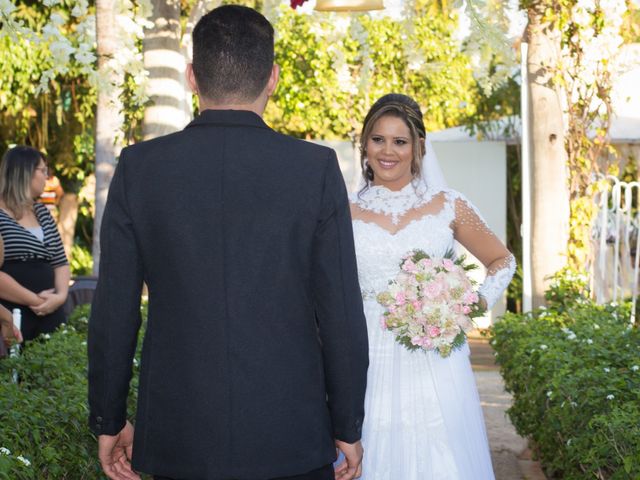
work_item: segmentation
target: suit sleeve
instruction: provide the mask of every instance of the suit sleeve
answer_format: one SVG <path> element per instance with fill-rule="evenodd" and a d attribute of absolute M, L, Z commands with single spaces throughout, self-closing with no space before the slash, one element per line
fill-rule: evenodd
<path fill-rule="evenodd" d="M 327 397 L 335 438 L 350 443 L 360 440 L 364 413 L 364 400 L 368 362 L 368 345 L 366 325 L 358 280 L 351 220 L 346 190 L 335 153 L 331 151 L 325 174 L 321 208 L 314 240 L 313 253 L 312 286 L 320 338 L 322 343 Z"/>
<path fill-rule="evenodd" d="M 126 159 L 124 149 L 111 183 L 100 232 L 101 249 L 99 278 L 92 306 L 88 334 L 90 428 L 97 435 L 103 434 L 114 435 L 122 429 L 126 420 L 126 406 L 138 333 L 141 324 L 140 301 L 143 278 L 143 270 L 127 202 L 125 182 Z"/>

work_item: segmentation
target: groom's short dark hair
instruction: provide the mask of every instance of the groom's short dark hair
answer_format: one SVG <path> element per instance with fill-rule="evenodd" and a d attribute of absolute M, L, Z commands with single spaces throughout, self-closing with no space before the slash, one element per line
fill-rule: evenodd
<path fill-rule="evenodd" d="M 193 31 L 193 70 L 200 95 L 217 103 L 253 102 L 263 90 L 268 81 L 274 61 L 274 29 L 266 18 L 258 12 L 250 8 L 237 5 L 226 5 L 217 8 L 202 17 Z"/>

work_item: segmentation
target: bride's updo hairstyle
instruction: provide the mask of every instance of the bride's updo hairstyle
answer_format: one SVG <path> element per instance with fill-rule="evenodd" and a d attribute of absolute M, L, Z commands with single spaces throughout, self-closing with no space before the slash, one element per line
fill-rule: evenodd
<path fill-rule="evenodd" d="M 366 115 L 360 139 L 361 167 L 363 176 L 368 186 L 374 178 L 374 173 L 371 167 L 366 162 L 367 155 L 366 144 L 374 125 L 381 117 L 389 115 L 402 119 L 409 129 L 411 134 L 413 156 L 411 170 L 413 177 L 417 178 L 421 173 L 422 159 L 425 154 L 423 140 L 425 139 L 426 133 L 421 111 L 417 102 L 407 95 L 391 93 L 383 96 L 377 100 Z"/>

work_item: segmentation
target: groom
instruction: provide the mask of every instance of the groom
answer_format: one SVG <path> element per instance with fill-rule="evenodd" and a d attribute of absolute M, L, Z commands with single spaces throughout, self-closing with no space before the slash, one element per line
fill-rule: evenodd
<path fill-rule="evenodd" d="M 159 479 L 333 479 L 337 446 L 347 458 L 336 470 L 336 479 L 358 478 L 363 451 L 360 443 L 367 364 L 367 336 L 356 269 L 348 200 L 334 151 L 273 132 L 260 118 L 277 82 L 279 71 L 274 62 L 273 28 L 263 16 L 248 7 L 221 6 L 203 17 L 193 32 L 193 65 L 188 68 L 188 79 L 199 96 L 201 114 L 183 131 L 124 149 L 112 182 L 101 231 L 101 269 L 89 327 L 89 383 L 90 427 L 98 437 L 100 462 L 110 479 L 138 479 L 137 471 L 147 472 Z M 127 420 L 127 396 L 140 323 L 140 298 L 143 281 L 149 286 L 148 321 L 143 345 L 135 430 Z"/>

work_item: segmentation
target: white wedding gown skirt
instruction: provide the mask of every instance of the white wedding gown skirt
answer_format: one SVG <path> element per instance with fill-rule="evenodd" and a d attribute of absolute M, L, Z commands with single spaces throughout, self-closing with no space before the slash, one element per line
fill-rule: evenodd
<path fill-rule="evenodd" d="M 375 299 L 377 294 L 387 289 L 389 283 L 399 272 L 402 256 L 415 249 L 421 249 L 434 258 L 440 258 L 454 248 L 454 233 L 451 226 L 456 220 L 454 204 L 456 197 L 452 195 L 436 213 L 415 217 L 394 233 L 374 223 L 358 220 L 353 221 L 355 246 L 369 338 L 369 365 L 362 441 L 365 449 L 362 480 L 493 480 L 494 476 L 480 402 L 466 344 L 447 358 L 441 358 L 437 353 L 421 351 L 411 352 L 396 342 L 394 335 L 379 326 L 384 309 Z M 395 195 L 412 195 L 411 184 L 402 191 L 392 192 L 374 187 L 362 196 L 366 201 L 369 197 L 392 203 Z M 417 198 L 409 196 L 410 202 L 418 202 Z M 356 195 L 351 200 L 357 203 L 360 197 Z"/>
<path fill-rule="evenodd" d="M 481 406 L 469 358 L 469 349 L 466 344 L 445 359 L 432 352 L 417 351 L 412 352 L 395 342 L 394 335 L 381 329 L 379 320 L 383 311 L 374 298 L 364 302 L 369 334 L 370 358 L 363 430 L 364 454 L 362 480 L 489 480 L 494 478 Z"/>

